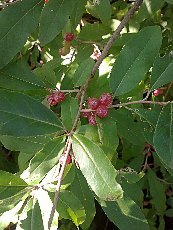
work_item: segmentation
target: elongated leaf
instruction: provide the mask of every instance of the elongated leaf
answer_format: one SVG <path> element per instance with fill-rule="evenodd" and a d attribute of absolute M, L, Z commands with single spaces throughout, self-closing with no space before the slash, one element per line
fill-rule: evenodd
<path fill-rule="evenodd" d="M 43 135 L 58 132 L 62 130 L 62 126 L 56 115 L 43 105 L 37 101 L 30 97 L 21 93 L 13 92 L 4 90 L 0 90 L 0 133 L 2 135 L 17 136 L 21 137 L 22 136 L 26 136 Z"/>
<path fill-rule="evenodd" d="M 115 121 L 113 121 L 109 116 L 108 118 L 102 119 L 97 119 L 98 129 L 98 131 L 100 139 L 101 144 L 103 149 L 106 154 L 111 156 L 112 157 L 114 155 L 117 148 L 119 144 L 119 138 L 117 132 L 117 127 Z"/>
<path fill-rule="evenodd" d="M 108 217 L 115 225 L 119 227 L 119 229 L 124 230 L 148 230 L 150 229 L 144 215 L 140 209 L 139 207 L 134 201 L 127 197 L 122 198 L 124 199 L 120 199 L 116 202 L 101 202 L 101 205 L 104 211 Z"/>
<path fill-rule="evenodd" d="M 146 27 L 136 34 L 134 38 L 128 42 L 120 53 L 113 67 L 110 77 L 110 84 L 112 91 L 114 95 L 121 95 L 126 93 L 133 89 L 142 79 L 144 79 L 145 74 L 149 69 L 151 67 L 154 60 L 157 55 L 161 45 L 162 37 L 160 28 L 157 26 L 152 26 L 150 27 Z"/>
<path fill-rule="evenodd" d="M 71 18 L 71 22 L 73 26 L 73 28 L 76 28 L 80 21 L 80 18 L 81 20 L 83 14 L 85 10 L 85 5 L 87 1 L 88 0 L 82 0 L 80 1 L 76 1 L 75 6 L 72 12 L 71 16 L 70 20 Z"/>
<path fill-rule="evenodd" d="M 36 191 L 35 197 L 37 198 L 40 208 L 43 222 L 44 228 L 44 230 L 47 230 L 48 228 L 48 223 L 50 215 L 53 205 L 53 204 L 49 196 L 48 192 L 44 190 L 41 187 L 40 189 Z M 58 214 L 56 210 L 55 211 L 55 215 L 54 213 L 53 221 L 51 226 L 51 230 L 57 230 L 58 226 Z"/>
<path fill-rule="evenodd" d="M 154 145 L 156 152 L 161 159 L 164 163 L 166 165 L 170 168 L 173 169 L 173 106 L 171 103 L 163 108 L 159 116 L 155 131 L 153 139 Z"/>
<path fill-rule="evenodd" d="M 12 90 L 21 91 L 25 93 L 29 93 L 31 94 L 33 90 L 35 94 L 38 93 L 43 92 L 41 93 L 46 93 L 45 86 L 42 81 L 39 80 L 31 71 L 27 65 L 24 61 L 19 61 L 19 62 L 7 65 L 7 66 L 0 71 L 0 87 L 3 88 Z"/>
<path fill-rule="evenodd" d="M 19 221 L 17 225 L 16 230 L 26 230 L 24 229 L 34 230 L 38 229 L 41 230 L 45 230 L 43 225 L 41 211 L 38 203 L 36 199 L 37 198 L 31 198 L 27 203 L 22 212 L 19 218 Z"/>
<path fill-rule="evenodd" d="M 1 200 L 15 195 L 16 194 L 20 191 L 27 187 L 27 183 L 19 177 L 10 173 L 3 171 L 0 170 L 0 198 Z"/>
<path fill-rule="evenodd" d="M 62 103 L 61 107 L 61 111 L 62 121 L 65 127 L 68 131 L 70 131 L 72 127 L 78 111 L 78 103 L 76 99 L 72 97 L 68 97 L 68 99 L 67 97 L 64 103 Z"/>
<path fill-rule="evenodd" d="M 132 20 L 134 20 L 138 23 L 142 22 L 143 21 L 147 18 L 149 18 L 153 16 L 157 11 L 161 9 L 164 3 L 164 0 L 144 0 L 144 1 L 138 12 L 134 17 Z"/>
<path fill-rule="evenodd" d="M 110 3 L 110 1 L 108 0 L 102 0 L 97 3 L 95 3 L 96 12 L 98 13 L 100 20 L 101 18 L 102 23 L 105 23 L 105 25 L 108 21 L 109 20 L 111 19 L 112 9 Z"/>
<path fill-rule="evenodd" d="M 75 1 L 73 0 L 50 0 L 49 4 L 46 4 L 42 12 L 40 22 L 40 42 L 41 42 L 43 46 L 52 40 L 59 34 L 66 24 L 71 13 L 73 9 Z"/>
<path fill-rule="evenodd" d="M 84 222 L 85 218 L 86 217 L 84 208 L 80 201 L 72 192 L 63 190 L 65 191 L 63 191 L 61 192 L 59 198 L 59 204 L 57 208 L 58 212 L 60 216 L 61 217 L 65 219 L 71 219 L 75 224 L 77 226 L 81 225 Z"/>
<path fill-rule="evenodd" d="M 155 174 L 150 168 L 147 172 L 147 176 L 149 184 L 150 192 L 150 194 L 152 198 L 151 202 L 154 206 L 156 209 L 158 213 L 163 215 L 163 213 L 165 209 L 166 198 L 165 195 L 165 189 L 163 185 L 158 179 Z"/>
<path fill-rule="evenodd" d="M 64 145 L 63 139 L 62 137 L 58 137 L 47 143 L 44 148 L 35 155 L 30 162 L 29 168 L 25 171 L 29 171 L 27 176 L 28 176 L 25 180 L 29 182 L 27 183 L 34 184 L 39 183 L 43 178 L 53 167 L 58 161 L 62 153 Z"/>
<path fill-rule="evenodd" d="M 73 148 L 75 157 L 79 165 L 80 169 L 87 181 L 87 182 L 91 188 L 95 193 L 97 196 L 104 200 L 115 200 L 121 197 L 123 192 L 120 185 L 116 182 L 115 178 L 117 174 L 116 170 L 114 168 L 111 163 L 106 156 L 102 149 L 97 145 L 87 138 L 83 136 L 78 134 L 73 137 Z"/>
<path fill-rule="evenodd" d="M 73 81 L 75 86 L 79 86 L 83 85 L 89 76 L 90 76 L 92 68 L 94 65 L 94 59 L 93 61 L 90 57 L 89 59 L 87 59 L 81 63 L 80 64 L 74 75 Z"/>
<path fill-rule="evenodd" d="M 0 29 L 1 27 L 0 34 L 0 69 L 10 62 L 14 56 L 22 47 L 25 43 L 27 39 L 27 38 L 36 28 L 39 22 L 39 19 L 41 11 L 43 5 L 43 1 L 41 0 L 24 0 L 18 2 L 11 6 L 7 7 L 3 10 L 0 13 Z"/>
<path fill-rule="evenodd" d="M 165 55 L 167 56 L 157 58 L 154 64 L 151 77 L 151 90 L 157 89 L 158 88 L 172 81 L 173 81 L 172 73 L 173 71 L 173 63 L 170 56 L 169 55 Z"/>
<path fill-rule="evenodd" d="M 86 217 L 85 221 L 81 226 L 82 229 L 89 229 L 89 227 L 94 217 L 96 212 L 95 207 L 94 198 L 91 192 L 85 179 L 80 171 L 76 169 L 76 176 L 71 186 L 71 189 L 75 196 L 76 195 L 81 202 L 84 207 L 86 213 Z"/>
<path fill-rule="evenodd" d="M 31 153 L 35 153 L 42 149 L 46 143 L 50 141 L 52 138 L 49 136 L 45 136 L 27 137 L 23 137 L 5 136 L 0 136 L 0 139 L 6 149 L 8 149 L 12 151 L 19 151 L 24 152 L 29 154 Z"/>
<path fill-rule="evenodd" d="M 117 126 L 117 130 L 120 137 L 122 137 L 126 139 L 132 143 L 136 145 L 143 145 L 145 141 L 145 139 L 143 135 L 141 125 L 134 121 L 134 119 L 130 111 L 123 109 L 119 109 L 121 110 L 114 110 L 110 111 L 110 117 L 112 117 L 112 119 L 116 121 Z"/>

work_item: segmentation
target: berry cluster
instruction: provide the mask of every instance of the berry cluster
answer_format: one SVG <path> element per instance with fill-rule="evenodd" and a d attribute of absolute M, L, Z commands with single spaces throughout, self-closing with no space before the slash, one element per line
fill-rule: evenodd
<path fill-rule="evenodd" d="M 107 93 L 103 93 L 100 97 L 99 99 L 95 98 L 88 98 L 87 102 L 89 110 L 90 109 L 95 111 L 89 112 L 84 112 L 83 111 L 82 116 L 88 119 L 89 124 L 93 125 L 97 125 L 96 120 L 96 116 L 103 118 L 107 116 L 108 114 L 108 109 L 109 107 L 112 103 L 113 99 L 111 95 L 112 94 Z"/>
<path fill-rule="evenodd" d="M 65 99 L 65 94 L 63 92 L 59 91 L 55 92 L 54 92 L 50 94 L 47 98 L 47 100 L 50 106 L 54 106 L 61 102 L 63 102 Z"/>
<path fill-rule="evenodd" d="M 67 55 L 70 51 L 71 43 L 74 39 L 75 37 L 73 33 L 69 32 L 67 32 L 64 36 L 64 47 L 60 48 L 59 50 L 59 54 L 63 56 Z"/>

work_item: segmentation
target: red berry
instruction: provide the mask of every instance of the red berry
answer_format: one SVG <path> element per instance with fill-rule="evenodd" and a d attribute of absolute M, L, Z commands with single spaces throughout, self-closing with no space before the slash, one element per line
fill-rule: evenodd
<path fill-rule="evenodd" d="M 45 0 L 45 3 L 48 3 L 49 0 Z"/>
<path fill-rule="evenodd" d="M 163 92 L 163 89 L 156 89 L 155 91 L 154 89 L 153 95 L 156 96 L 163 94 L 164 90 Z"/>
<path fill-rule="evenodd" d="M 101 104 L 106 106 L 110 106 L 112 103 L 113 99 L 111 94 L 109 93 L 103 93 L 100 97 L 99 99 L 100 103 Z"/>
<path fill-rule="evenodd" d="M 65 94 L 62 92 L 55 92 L 51 94 L 50 94 L 47 99 L 47 100 L 49 104 L 49 105 L 53 106 L 59 103 L 60 102 L 64 101 L 65 99 Z"/>
<path fill-rule="evenodd" d="M 82 116 L 85 118 L 89 118 L 87 117 L 91 116 L 91 112 L 82 112 Z"/>
<path fill-rule="evenodd" d="M 55 93 L 54 94 L 54 98 L 57 102 L 57 103 L 61 102 L 65 100 L 65 96 L 64 92 L 57 92 Z"/>
<path fill-rule="evenodd" d="M 96 115 L 100 117 L 101 118 L 103 118 L 107 116 L 108 114 L 108 108 L 106 106 L 102 105 L 100 105 L 96 110 Z"/>
<path fill-rule="evenodd" d="M 71 162 L 71 158 L 69 154 L 66 161 L 66 164 L 70 164 Z"/>
<path fill-rule="evenodd" d="M 64 40 L 66 41 L 70 41 L 74 40 L 75 37 L 73 33 L 69 32 L 67 32 L 64 36 Z"/>
<path fill-rule="evenodd" d="M 88 102 L 87 100 L 88 104 L 88 108 L 93 109 L 91 110 L 96 110 L 99 105 L 100 104 L 98 99 L 96 98 L 88 98 Z"/>
<path fill-rule="evenodd" d="M 94 126 L 98 125 L 97 124 L 96 119 L 96 115 L 95 114 L 91 114 L 88 118 L 89 125 L 90 124 Z"/>

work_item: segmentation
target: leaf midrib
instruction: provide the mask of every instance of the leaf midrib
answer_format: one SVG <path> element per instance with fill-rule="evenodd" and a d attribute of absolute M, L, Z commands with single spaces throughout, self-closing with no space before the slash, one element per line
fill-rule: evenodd
<path fill-rule="evenodd" d="M 8 35 L 13 28 L 19 23 L 20 23 L 21 19 L 22 21 L 23 19 L 26 15 L 30 13 L 31 10 L 32 10 L 43 1 L 41 0 L 39 2 L 34 5 L 30 10 L 29 8 L 29 11 L 28 11 L 14 24 L 7 32 L 0 40 L 0 43 L 4 38 L 4 37 L 8 36 Z"/>
<path fill-rule="evenodd" d="M 74 136 L 74 137 L 78 143 L 83 149 L 90 160 L 91 160 L 94 166 L 98 164 L 94 164 L 95 163 L 94 159 L 91 158 L 86 149 L 84 145 L 82 145 L 84 144 L 80 142 L 76 136 Z M 95 167 L 95 171 L 96 169 L 97 171 L 98 172 L 100 176 L 103 180 L 109 189 L 111 191 L 112 191 L 111 187 L 110 187 L 108 183 L 107 185 L 107 180 L 106 182 L 104 178 L 103 178 L 101 173 L 97 167 Z M 116 185 L 116 180 L 115 183 Z M 115 193 L 114 191 L 113 193 Z M 117 200 L 117 197 L 116 198 Z"/>

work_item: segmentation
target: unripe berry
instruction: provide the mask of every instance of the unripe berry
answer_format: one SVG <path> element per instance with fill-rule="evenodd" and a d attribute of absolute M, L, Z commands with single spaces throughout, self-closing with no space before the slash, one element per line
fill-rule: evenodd
<path fill-rule="evenodd" d="M 99 105 L 99 100 L 96 98 L 88 98 L 88 102 L 87 100 L 88 104 L 88 108 L 93 109 L 91 110 L 96 110 Z"/>
<path fill-rule="evenodd" d="M 100 105 L 96 110 L 96 115 L 100 117 L 101 118 L 103 118 L 107 116 L 108 114 L 108 108 L 106 106 L 102 105 Z"/>
<path fill-rule="evenodd" d="M 88 118 L 89 125 L 90 124 L 94 126 L 98 125 L 97 124 L 96 119 L 96 115 L 95 114 L 91 114 Z"/>
<path fill-rule="evenodd" d="M 164 91 L 162 90 L 164 89 L 156 89 L 155 91 L 154 89 L 153 95 L 155 96 L 162 95 Z"/>
<path fill-rule="evenodd" d="M 99 99 L 100 103 L 101 104 L 106 106 L 110 106 L 112 103 L 113 99 L 111 94 L 109 93 L 103 93 L 100 97 Z"/>
<path fill-rule="evenodd" d="M 70 41 L 74 40 L 75 37 L 73 33 L 69 32 L 67 32 L 64 36 L 64 40 L 66 41 Z"/>

